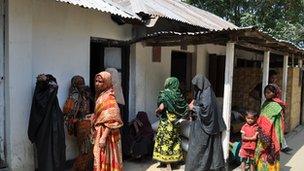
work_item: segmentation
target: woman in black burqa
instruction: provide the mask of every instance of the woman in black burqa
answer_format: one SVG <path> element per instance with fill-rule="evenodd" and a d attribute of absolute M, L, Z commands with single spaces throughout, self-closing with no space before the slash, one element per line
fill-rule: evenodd
<path fill-rule="evenodd" d="M 36 87 L 34 93 L 32 104 L 30 117 L 28 131 L 28 136 L 31 142 L 35 144 L 37 151 L 38 167 L 38 171 L 64 171 L 65 153 L 65 143 L 64 124 L 63 115 L 58 103 L 57 95 L 58 87 L 56 80 L 52 75 L 46 75 L 42 74 L 37 77 Z"/>
<path fill-rule="evenodd" d="M 210 83 L 207 78 L 200 74 L 198 74 L 193 78 L 192 83 L 194 87 L 194 99 L 189 105 L 189 109 L 192 111 L 193 121 L 191 124 L 190 138 L 189 147 L 187 155 L 185 171 L 202 171 L 217 170 L 223 168 L 225 164 L 223 153 L 221 137 L 221 132 L 225 130 L 226 128 L 225 124 L 222 117 L 222 114 L 217 103 L 215 95 L 213 91 Z"/>

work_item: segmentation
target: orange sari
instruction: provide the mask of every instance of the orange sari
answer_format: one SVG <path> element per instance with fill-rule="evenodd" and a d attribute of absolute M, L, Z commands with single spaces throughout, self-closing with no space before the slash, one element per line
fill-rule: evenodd
<path fill-rule="evenodd" d="M 111 83 L 111 76 L 104 72 L 102 72 L 96 75 L 101 76 L 105 81 L 107 83 L 110 85 L 108 89 L 100 94 L 96 101 L 95 111 L 92 120 L 93 141 L 94 145 L 93 149 L 94 159 L 94 171 L 122 171 L 122 161 L 121 140 L 119 128 L 123 125 L 120 114 L 118 105 L 115 98 L 113 89 Z M 110 128 L 110 132 L 106 140 L 106 144 L 104 148 L 100 148 L 99 143 L 101 137 L 106 128 Z"/>

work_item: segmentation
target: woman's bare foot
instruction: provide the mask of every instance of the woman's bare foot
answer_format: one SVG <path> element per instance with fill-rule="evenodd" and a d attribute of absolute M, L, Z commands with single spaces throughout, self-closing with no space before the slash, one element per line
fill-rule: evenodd
<path fill-rule="evenodd" d="M 168 171 L 172 171 L 171 164 L 167 164 L 166 170 Z"/>
<path fill-rule="evenodd" d="M 162 162 L 156 167 L 159 168 L 166 168 L 167 167 L 166 163 L 162 163 Z"/>

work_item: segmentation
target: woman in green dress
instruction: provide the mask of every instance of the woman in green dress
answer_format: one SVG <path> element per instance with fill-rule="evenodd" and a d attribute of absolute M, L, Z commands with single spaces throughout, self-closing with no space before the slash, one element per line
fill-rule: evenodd
<path fill-rule="evenodd" d="M 270 84 L 265 87 L 264 93 L 266 100 L 263 104 L 261 109 L 261 113 L 259 118 L 257 122 L 260 128 L 258 129 L 259 137 L 255 153 L 257 169 L 259 171 L 280 171 L 280 152 L 282 141 L 284 137 L 284 119 L 283 115 L 284 109 L 286 105 L 280 98 L 280 91 L 276 84 Z"/>
<path fill-rule="evenodd" d="M 179 87 L 179 83 L 178 79 L 174 77 L 171 77 L 165 80 L 164 90 L 160 91 L 158 99 L 158 108 L 155 110 L 160 119 L 155 142 L 153 154 L 153 158 L 161 163 L 159 167 L 170 167 L 170 163 L 171 164 L 179 162 L 183 160 L 183 156 L 181 144 L 181 140 L 179 132 L 179 127 L 175 122 L 186 115 L 188 110 L 188 105 L 181 93 Z"/>

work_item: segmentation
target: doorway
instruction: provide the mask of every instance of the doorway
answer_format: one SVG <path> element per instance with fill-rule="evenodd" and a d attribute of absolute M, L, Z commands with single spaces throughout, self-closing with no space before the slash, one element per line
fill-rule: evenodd
<path fill-rule="evenodd" d="M 172 51 L 171 56 L 171 76 L 174 77 L 178 78 L 178 79 L 180 82 L 180 87 L 181 91 L 186 99 L 191 99 L 191 80 L 193 76 L 192 71 L 192 53 L 183 52 L 179 51 Z"/>
<path fill-rule="evenodd" d="M 126 42 L 113 40 L 97 38 L 92 38 L 90 45 L 90 86 L 95 93 L 94 81 L 95 75 L 100 72 L 105 70 L 107 68 L 114 68 L 118 70 L 120 77 L 125 101 L 125 105 L 121 106 L 122 118 L 124 123 L 128 123 L 129 117 L 129 100 L 128 102 L 129 96 L 129 64 L 130 46 L 125 43 Z"/>
<path fill-rule="evenodd" d="M 0 168 L 2 168 L 6 167 L 6 162 L 5 136 L 5 122 L 4 103 L 4 59 L 4 15 L 4 10 L 5 12 L 4 5 L 4 0 L 0 0 Z"/>
<path fill-rule="evenodd" d="M 209 80 L 214 90 L 216 97 L 223 97 L 224 91 L 224 84 L 225 66 L 225 61 L 226 57 L 224 56 L 214 54 L 210 54 L 209 57 Z"/>

